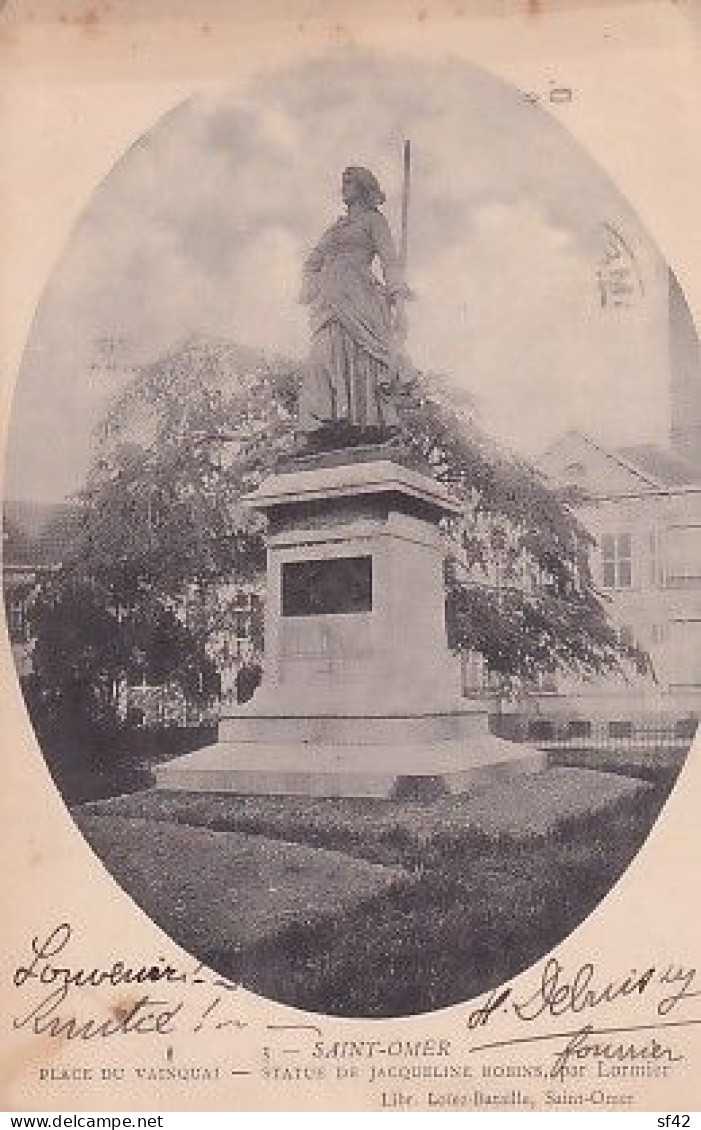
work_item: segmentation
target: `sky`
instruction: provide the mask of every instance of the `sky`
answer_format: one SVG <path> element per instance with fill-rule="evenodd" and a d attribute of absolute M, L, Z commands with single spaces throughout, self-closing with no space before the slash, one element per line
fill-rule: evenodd
<path fill-rule="evenodd" d="M 669 425 L 667 267 L 635 215 L 598 166 L 542 107 L 529 102 L 522 92 L 465 63 L 417 66 L 416 60 L 378 57 L 346 50 L 306 67 L 265 75 L 243 95 L 195 96 L 173 110 L 130 147 L 90 199 L 47 286 L 34 320 L 14 397 L 6 478 L 7 498 L 59 499 L 80 487 L 90 454 L 92 431 L 120 382 L 100 364 L 102 340 L 113 339 L 119 364 L 139 365 L 194 333 L 303 356 L 308 348 L 307 310 L 297 300 L 304 255 L 342 210 L 338 183 L 344 166 L 362 164 L 375 171 L 387 195 L 385 213 L 396 233 L 400 208 L 402 140 L 411 138 L 413 162 L 409 242 L 410 322 L 409 352 L 418 367 L 445 374 L 458 392 L 471 392 L 484 426 L 499 439 L 532 458 L 565 429 L 577 426 L 605 444 L 665 441 Z M 633 290 L 620 307 L 601 288 L 618 268 Z"/>

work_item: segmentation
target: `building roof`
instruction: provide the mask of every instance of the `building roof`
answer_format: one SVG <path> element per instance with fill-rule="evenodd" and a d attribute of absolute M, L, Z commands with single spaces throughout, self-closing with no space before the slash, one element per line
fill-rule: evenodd
<path fill-rule="evenodd" d="M 571 428 L 559 436 L 541 456 L 540 466 L 550 478 L 561 485 L 573 485 L 589 495 L 597 496 L 601 494 L 621 496 L 631 492 L 654 493 L 674 491 L 698 490 L 701 485 L 701 470 L 672 448 L 650 442 L 616 447 L 606 447 L 585 433 Z"/>
<path fill-rule="evenodd" d="M 701 482 L 701 472 L 672 450 L 652 443 L 634 445 L 616 448 L 617 453 L 629 463 L 660 482 L 663 486 L 681 486 Z"/>

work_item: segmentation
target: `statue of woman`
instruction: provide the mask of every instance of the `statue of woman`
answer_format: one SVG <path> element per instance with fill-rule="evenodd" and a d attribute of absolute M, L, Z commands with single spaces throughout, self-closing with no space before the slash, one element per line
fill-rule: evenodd
<path fill-rule="evenodd" d="M 362 167 L 349 167 L 342 175 L 342 197 L 347 210 L 325 233 L 309 255 L 304 268 L 301 301 L 309 306 L 312 339 L 308 370 L 300 391 L 299 422 L 301 431 L 318 442 L 355 433 L 378 439 L 397 430 L 399 419 L 394 397 L 408 385 L 402 347 L 406 334 L 405 300 L 409 295 L 387 220 L 378 208 L 386 199 L 373 173 Z M 383 277 L 382 282 L 372 270 L 375 260 L 379 260 Z"/>

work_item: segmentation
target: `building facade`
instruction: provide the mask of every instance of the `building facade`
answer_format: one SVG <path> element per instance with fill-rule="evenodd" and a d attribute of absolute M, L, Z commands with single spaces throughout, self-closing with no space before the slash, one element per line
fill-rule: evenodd
<path fill-rule="evenodd" d="M 540 707 L 581 717 L 620 719 L 664 718 L 673 721 L 701 716 L 701 471 L 675 451 L 650 444 L 609 450 L 579 431 L 569 431 L 553 443 L 540 459 L 540 468 L 555 488 L 569 488 L 579 517 L 592 538 L 590 564 L 596 585 L 622 638 L 639 645 L 651 658 L 652 675 L 633 674 L 585 682 L 562 678 L 549 697 L 541 696 Z"/>
<path fill-rule="evenodd" d="M 73 508 L 62 504 L 40 504 L 7 502 L 4 508 L 2 550 L 2 582 L 5 617 L 14 662 L 20 679 L 26 678 L 33 673 L 32 656 L 34 641 L 31 624 L 31 613 L 34 602 L 42 588 L 59 568 L 70 533 L 70 526 L 65 519 L 73 517 Z"/>

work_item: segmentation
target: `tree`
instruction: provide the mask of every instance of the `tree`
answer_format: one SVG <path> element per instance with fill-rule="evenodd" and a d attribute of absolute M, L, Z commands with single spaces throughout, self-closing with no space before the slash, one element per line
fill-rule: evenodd
<path fill-rule="evenodd" d="M 101 424 L 94 462 L 82 497 L 84 518 L 65 575 L 93 578 L 118 624 L 158 605 L 176 610 L 200 654 L 233 614 L 239 588 L 260 583 L 265 567 L 265 523 L 240 503 L 292 446 L 297 389 L 303 372 L 299 363 L 222 341 L 189 340 L 131 376 Z M 479 651 L 508 688 L 563 667 L 582 676 L 646 666 L 645 656 L 634 646 L 623 644 L 607 616 L 604 599 L 595 589 L 588 563 L 592 540 L 564 499 L 555 494 L 532 467 L 498 447 L 477 425 L 467 404 L 455 405 L 446 380 L 419 375 L 418 396 L 404 412 L 405 440 L 420 462 L 464 501 L 463 516 L 446 524 L 446 601 L 449 643 L 453 649 Z"/>
<path fill-rule="evenodd" d="M 47 713 L 76 728 L 112 727 L 118 723 L 123 687 L 130 682 L 145 681 L 158 684 L 176 681 L 192 700 L 207 701 L 217 691 L 216 667 L 198 645 L 197 641 L 172 611 L 156 600 L 145 600 L 129 609 L 116 607 L 111 601 L 111 593 L 93 579 L 60 574 L 41 591 L 33 610 L 33 625 L 36 636 L 33 658 L 34 673 Z"/>
<path fill-rule="evenodd" d="M 441 397 L 432 396 L 430 386 L 410 424 L 411 443 L 433 464 L 434 474 L 464 501 L 463 517 L 450 525 L 446 569 L 446 601 L 449 644 L 455 650 L 476 651 L 485 657 L 490 671 L 500 676 L 502 689 L 512 691 L 542 675 L 566 670 L 582 678 L 616 672 L 627 678 L 632 671 L 651 673 L 648 657 L 636 644 L 624 641 L 608 618 L 605 600 L 594 585 L 589 560 L 594 541 L 567 503 L 566 495 L 551 489 L 536 470 L 515 456 L 504 451 Z"/>

